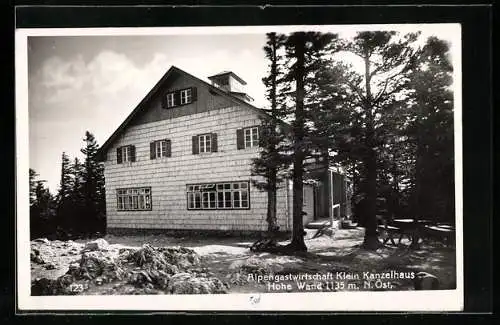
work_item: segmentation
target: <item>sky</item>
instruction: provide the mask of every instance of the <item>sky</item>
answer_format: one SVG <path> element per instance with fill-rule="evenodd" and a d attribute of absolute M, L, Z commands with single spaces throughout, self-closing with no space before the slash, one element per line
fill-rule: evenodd
<path fill-rule="evenodd" d="M 80 150 L 84 144 L 83 140 L 86 129 L 94 134 L 99 145 L 103 144 L 128 115 L 172 65 L 206 81 L 207 77 L 226 70 L 231 70 L 247 82 L 246 91 L 254 100 L 253 104 L 258 107 L 266 107 L 265 90 L 261 80 L 266 75 L 267 63 L 263 49 L 266 40 L 265 33 L 247 33 L 207 34 L 106 36 L 28 36 L 27 42 L 29 138 L 29 166 L 37 172 L 53 194 L 57 191 L 60 175 L 61 153 L 65 152 L 72 158 L 77 157 L 83 159 Z"/>

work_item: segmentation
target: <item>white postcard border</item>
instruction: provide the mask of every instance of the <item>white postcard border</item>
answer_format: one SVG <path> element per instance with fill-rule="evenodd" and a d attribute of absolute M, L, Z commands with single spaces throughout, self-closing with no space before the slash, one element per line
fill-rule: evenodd
<path fill-rule="evenodd" d="M 85 311 L 102 310 L 175 311 L 179 310 L 198 311 L 220 310 L 231 311 L 437 311 L 463 311 L 463 215 L 462 124 L 461 25 L 456 23 L 448 24 L 402 24 L 265 26 L 184 27 L 152 28 L 75 28 L 17 29 L 15 36 L 16 111 L 16 223 L 17 270 L 16 275 L 17 292 L 16 301 L 20 311 L 39 310 L 52 310 L 56 311 L 73 310 Z M 455 189 L 456 201 L 456 258 L 457 286 L 456 290 L 420 291 L 347 292 L 319 293 L 270 293 L 207 295 L 142 295 L 118 296 L 30 296 L 29 219 L 29 177 L 27 171 L 29 167 L 29 145 L 27 40 L 29 36 L 124 35 L 138 35 L 239 34 L 262 33 L 273 31 L 287 33 L 306 29 L 327 32 L 370 30 L 396 30 L 402 32 L 439 28 L 440 34 L 450 35 L 453 41 L 451 52 L 454 70 Z"/>

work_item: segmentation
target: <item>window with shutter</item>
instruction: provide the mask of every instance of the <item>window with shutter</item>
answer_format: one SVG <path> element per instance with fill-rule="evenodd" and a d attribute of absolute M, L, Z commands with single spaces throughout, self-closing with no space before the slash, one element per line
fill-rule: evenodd
<path fill-rule="evenodd" d="M 166 157 L 170 157 L 171 155 L 171 144 L 170 140 L 166 139 L 162 140 L 155 141 L 150 143 L 150 158 L 153 159 L 161 158 Z"/>
<path fill-rule="evenodd" d="M 206 134 L 202 134 L 195 136 L 193 136 L 192 141 L 193 150 L 193 154 L 205 153 L 216 152 L 218 151 L 217 134 L 215 133 L 210 133 Z"/>
<path fill-rule="evenodd" d="M 127 145 L 127 146 L 118 147 L 117 150 L 117 163 L 120 164 L 126 162 L 136 162 L 135 146 L 131 145 Z"/>
<path fill-rule="evenodd" d="M 176 103 L 174 93 L 172 92 L 173 93 L 168 93 L 166 96 L 166 107 L 169 108 L 176 106 Z"/>
<path fill-rule="evenodd" d="M 189 88 L 180 91 L 180 104 L 182 105 L 187 104 L 192 102 L 192 92 L 191 88 Z"/>
<path fill-rule="evenodd" d="M 213 135 L 209 134 L 198 135 L 199 148 L 199 152 L 202 153 L 212 152 L 212 136 Z"/>
<path fill-rule="evenodd" d="M 183 89 L 167 93 L 162 100 L 162 106 L 165 108 L 170 108 L 191 103 L 197 100 L 197 87 L 191 87 L 189 88 Z"/>
<path fill-rule="evenodd" d="M 257 147 L 259 144 L 259 128 L 258 126 L 254 126 L 252 127 L 244 128 L 243 131 L 243 143 L 244 148 L 248 148 Z"/>

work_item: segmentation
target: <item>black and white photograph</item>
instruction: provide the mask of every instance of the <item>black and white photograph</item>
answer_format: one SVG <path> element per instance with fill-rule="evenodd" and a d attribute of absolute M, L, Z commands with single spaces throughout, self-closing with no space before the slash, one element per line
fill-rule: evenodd
<path fill-rule="evenodd" d="M 201 310 L 460 311 L 463 307 L 461 123 L 461 41 L 459 24 L 384 24 L 380 25 L 351 25 L 143 28 L 21 29 L 16 31 L 17 235 L 19 304 L 21 309 L 80 310 Z"/>

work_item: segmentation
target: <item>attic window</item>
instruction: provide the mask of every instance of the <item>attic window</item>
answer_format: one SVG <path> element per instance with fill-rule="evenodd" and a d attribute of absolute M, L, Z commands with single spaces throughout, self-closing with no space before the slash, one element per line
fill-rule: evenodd
<path fill-rule="evenodd" d="M 197 93 L 195 87 L 192 87 L 179 90 L 168 92 L 165 96 L 162 104 L 163 108 L 171 108 L 184 105 L 189 104 L 197 100 Z"/>
<path fill-rule="evenodd" d="M 166 97 L 167 97 L 167 107 L 174 107 L 175 105 L 175 93 L 168 93 Z"/>
<path fill-rule="evenodd" d="M 190 87 L 189 89 L 181 90 L 180 93 L 180 103 L 181 105 L 191 103 L 192 99 L 192 93 Z"/>

